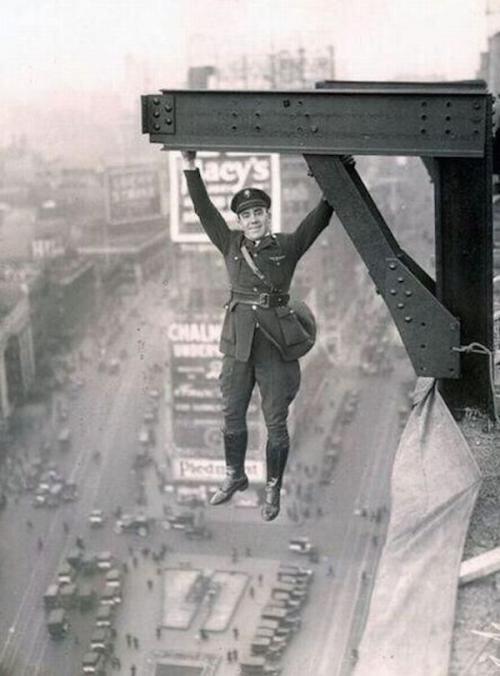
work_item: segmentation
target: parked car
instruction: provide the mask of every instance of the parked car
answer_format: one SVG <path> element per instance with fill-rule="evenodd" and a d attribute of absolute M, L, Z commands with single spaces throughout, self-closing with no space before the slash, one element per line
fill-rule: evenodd
<path fill-rule="evenodd" d="M 96 593 L 91 583 L 85 582 L 80 587 L 78 591 L 78 601 L 79 607 L 81 611 L 85 611 L 90 609 L 94 607 L 96 600 Z"/>
<path fill-rule="evenodd" d="M 101 593 L 100 600 L 99 602 L 101 606 L 107 606 L 105 605 L 114 606 L 119 604 L 122 602 L 121 583 L 119 586 L 111 585 L 107 583 Z"/>
<path fill-rule="evenodd" d="M 75 574 L 74 569 L 69 563 L 65 562 L 61 566 L 58 571 L 57 576 L 58 581 L 59 585 L 71 584 L 73 582 Z"/>
<path fill-rule="evenodd" d="M 95 554 L 85 552 L 82 554 L 79 566 L 79 570 L 83 575 L 88 576 L 92 575 L 98 570 L 97 559 Z"/>
<path fill-rule="evenodd" d="M 77 587 L 75 583 L 69 583 L 61 586 L 60 593 L 60 603 L 62 607 L 68 610 L 75 607 L 78 603 L 78 591 Z"/>
<path fill-rule="evenodd" d="M 60 606 L 59 589 L 58 584 L 52 583 L 47 589 L 44 595 L 43 600 L 45 609 L 49 611 Z"/>
<path fill-rule="evenodd" d="M 184 530 L 188 527 L 193 528 L 195 525 L 195 514 L 192 512 L 179 512 L 179 513 L 167 516 L 166 520 L 172 529 Z"/>
<path fill-rule="evenodd" d="M 50 611 L 47 621 L 47 626 L 50 637 L 54 639 L 60 639 L 65 637 L 69 630 L 69 624 L 64 609 L 60 608 L 57 608 Z"/>
<path fill-rule="evenodd" d="M 117 534 L 128 533 L 136 534 L 142 537 L 146 537 L 150 533 L 154 523 L 153 519 L 141 513 L 136 514 L 123 514 L 121 518 L 116 520 L 115 527 L 114 529 Z"/>
<path fill-rule="evenodd" d="M 313 546 L 309 538 L 305 536 L 290 538 L 288 546 L 289 550 L 301 554 L 308 554 Z"/>
<path fill-rule="evenodd" d="M 112 635 L 110 627 L 97 627 L 92 634 L 90 641 L 90 647 L 92 651 L 100 653 L 109 653 L 112 647 Z"/>
<path fill-rule="evenodd" d="M 93 676 L 106 676 L 105 666 L 106 668 L 106 656 L 104 653 L 100 653 L 93 651 L 89 651 L 84 654 L 82 662 L 82 674 L 90 674 Z"/>
<path fill-rule="evenodd" d="M 97 610 L 96 615 L 95 623 L 96 627 L 111 627 L 113 623 L 114 615 L 113 606 L 109 605 L 100 605 Z"/>
<path fill-rule="evenodd" d="M 114 562 L 114 558 L 110 551 L 102 551 L 95 556 L 96 565 L 99 570 L 108 570 L 112 568 Z"/>
<path fill-rule="evenodd" d="M 58 443 L 60 451 L 66 451 L 70 448 L 71 440 L 71 434 L 69 428 L 65 427 L 60 430 L 58 437 Z"/>
<path fill-rule="evenodd" d="M 150 452 L 149 447 L 146 445 L 140 447 L 136 453 L 133 461 L 133 465 L 134 469 L 143 468 L 151 464 L 153 459 Z"/>
<path fill-rule="evenodd" d="M 78 492 L 77 483 L 69 481 L 64 483 L 62 487 L 61 498 L 64 502 L 72 502 L 78 500 Z"/>
<path fill-rule="evenodd" d="M 103 511 L 99 509 L 93 509 L 89 516 L 89 522 L 91 527 L 95 528 L 99 528 L 103 526 L 106 520 Z"/>
<path fill-rule="evenodd" d="M 158 419 L 158 413 L 156 409 L 150 408 L 145 411 L 143 418 L 144 423 L 149 424 L 154 424 Z"/>
<path fill-rule="evenodd" d="M 120 568 L 113 568 L 106 572 L 106 585 L 113 586 L 118 588 L 121 587 L 122 578 L 122 574 Z"/>
<path fill-rule="evenodd" d="M 195 540 L 212 539 L 213 535 L 212 531 L 208 527 L 204 525 L 199 525 L 197 526 L 186 526 L 184 530 L 184 535 L 189 539 Z"/>

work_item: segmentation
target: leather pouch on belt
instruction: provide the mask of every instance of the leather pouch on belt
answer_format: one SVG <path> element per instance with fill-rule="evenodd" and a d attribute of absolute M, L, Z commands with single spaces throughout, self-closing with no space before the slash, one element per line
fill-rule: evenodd
<path fill-rule="evenodd" d="M 294 311 L 293 311 L 288 307 L 276 307 L 276 312 L 284 339 L 285 345 L 289 346 L 301 343 L 309 339 L 309 335 L 302 325 Z"/>

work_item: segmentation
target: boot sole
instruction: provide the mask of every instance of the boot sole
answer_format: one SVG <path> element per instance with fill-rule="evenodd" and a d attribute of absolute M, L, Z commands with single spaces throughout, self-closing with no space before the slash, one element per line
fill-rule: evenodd
<path fill-rule="evenodd" d="M 265 510 L 261 510 L 261 515 L 263 520 L 269 522 L 275 519 L 276 519 L 280 512 L 280 511 L 279 507 L 275 514 L 271 515 L 267 515 L 264 511 Z"/>
<path fill-rule="evenodd" d="M 231 490 L 230 492 L 225 494 L 226 495 L 219 499 L 215 502 L 212 502 L 213 498 L 208 502 L 213 506 L 214 506 L 228 502 L 237 491 L 244 491 L 248 489 L 249 485 L 248 478 L 245 478 L 245 482 Z"/>

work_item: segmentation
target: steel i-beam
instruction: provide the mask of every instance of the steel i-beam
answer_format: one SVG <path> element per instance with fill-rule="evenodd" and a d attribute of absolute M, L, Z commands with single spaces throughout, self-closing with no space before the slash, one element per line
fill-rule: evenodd
<path fill-rule="evenodd" d="M 486 103 L 483 89 L 475 83 L 426 85 L 387 83 L 376 83 L 362 87 L 357 83 L 323 83 L 330 88 L 307 91 L 205 91 L 163 90 L 158 94 L 142 96 L 142 132 L 150 134 L 150 142 L 166 144 L 169 149 L 186 149 L 232 151 L 261 151 L 326 154 L 400 155 L 482 157 L 484 152 Z"/>

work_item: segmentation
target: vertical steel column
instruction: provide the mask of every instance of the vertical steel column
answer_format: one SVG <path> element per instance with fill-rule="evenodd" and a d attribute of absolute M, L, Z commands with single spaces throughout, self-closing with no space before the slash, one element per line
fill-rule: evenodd
<path fill-rule="evenodd" d="M 492 152 L 491 101 L 489 98 L 485 150 L 485 156 L 481 159 L 451 158 L 436 158 L 434 175 L 435 187 L 436 251 L 436 296 L 451 312 L 461 320 L 461 345 L 465 346 L 473 342 L 479 342 L 491 351 L 493 347 L 493 325 L 492 192 Z M 494 402 L 488 357 L 482 354 L 464 353 L 462 360 L 462 378 L 458 380 L 445 379 L 439 380 L 439 388 L 450 409 L 457 418 L 462 417 L 466 408 L 478 409 L 493 416 Z"/>

